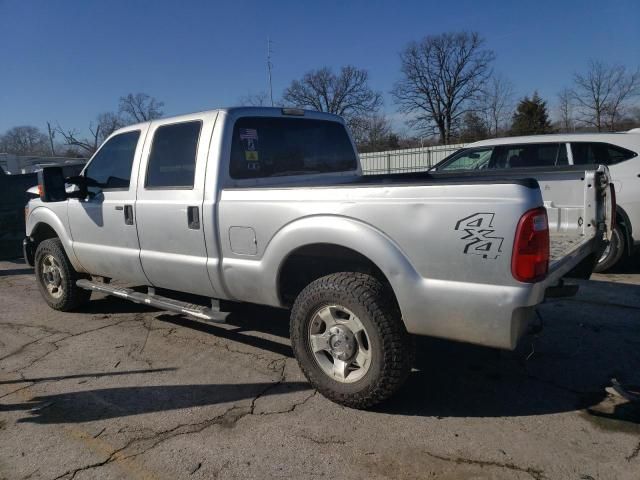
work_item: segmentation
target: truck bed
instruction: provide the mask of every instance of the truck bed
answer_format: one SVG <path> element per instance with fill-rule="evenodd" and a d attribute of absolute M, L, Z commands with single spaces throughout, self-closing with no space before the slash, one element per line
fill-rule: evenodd
<path fill-rule="evenodd" d="M 567 256 L 584 244 L 588 242 L 590 238 L 578 233 L 571 234 L 555 234 L 550 236 L 550 263 L 552 264 Z"/>

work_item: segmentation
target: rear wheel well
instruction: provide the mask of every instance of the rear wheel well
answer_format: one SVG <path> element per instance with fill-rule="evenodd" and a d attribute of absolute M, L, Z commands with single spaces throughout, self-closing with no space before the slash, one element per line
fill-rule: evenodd
<path fill-rule="evenodd" d="M 286 259 L 281 266 L 278 277 L 278 293 L 283 305 L 291 306 L 300 292 L 313 281 L 330 274 L 341 272 L 356 272 L 369 274 L 380 281 L 393 294 L 389 281 L 379 267 L 367 257 L 356 251 L 349 248 L 333 244 L 321 243 L 307 245 L 294 250 Z"/>

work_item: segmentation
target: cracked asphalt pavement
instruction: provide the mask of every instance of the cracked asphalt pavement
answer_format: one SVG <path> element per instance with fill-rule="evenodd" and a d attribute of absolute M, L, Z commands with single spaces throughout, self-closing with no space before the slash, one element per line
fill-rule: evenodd
<path fill-rule="evenodd" d="M 514 353 L 430 339 L 419 339 L 416 368 L 398 395 L 374 411 L 357 411 L 335 405 L 310 389 L 295 362 L 289 345 L 287 312 L 254 306 L 240 308 L 231 314 L 227 325 L 210 325 L 97 294 L 83 311 L 67 314 L 50 310 L 40 296 L 31 270 L 21 262 L 0 262 L 0 479 L 187 479 L 306 478 L 567 479 L 584 480 L 640 478 L 640 407 L 607 389 L 614 377 L 626 385 L 640 385 L 640 261 L 623 271 L 583 282 L 576 298 L 549 301 L 539 308 L 544 330 L 526 337 Z"/>

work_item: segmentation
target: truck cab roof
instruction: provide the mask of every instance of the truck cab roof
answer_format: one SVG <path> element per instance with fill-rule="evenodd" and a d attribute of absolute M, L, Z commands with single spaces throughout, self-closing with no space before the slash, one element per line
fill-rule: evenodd
<path fill-rule="evenodd" d="M 335 114 L 291 107 L 264 107 L 245 106 L 241 107 L 227 107 L 182 114 L 168 117 L 164 117 L 134 124 L 129 125 L 113 132 L 115 134 L 130 130 L 150 124 L 155 123 L 178 123 L 182 121 L 186 121 L 193 120 L 194 117 L 219 113 L 223 113 L 230 116 L 236 117 L 257 116 L 280 117 L 293 117 L 319 119 L 336 122 L 344 124 L 344 120 L 340 116 Z"/>

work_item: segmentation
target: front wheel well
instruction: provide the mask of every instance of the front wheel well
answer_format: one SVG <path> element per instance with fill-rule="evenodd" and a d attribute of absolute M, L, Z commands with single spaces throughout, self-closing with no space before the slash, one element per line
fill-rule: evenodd
<path fill-rule="evenodd" d="M 301 291 L 312 282 L 324 276 L 340 272 L 355 272 L 368 274 L 379 280 L 393 294 L 393 290 L 387 278 L 377 265 L 367 257 L 352 249 L 335 244 L 320 243 L 303 246 L 290 253 L 280 267 L 278 278 L 278 291 L 281 301 L 284 305 L 291 306 Z"/>
<path fill-rule="evenodd" d="M 34 247 L 34 251 L 42 241 L 52 238 L 58 238 L 56 231 L 49 225 L 45 223 L 38 223 L 34 228 L 30 236 L 33 241 Z"/>

